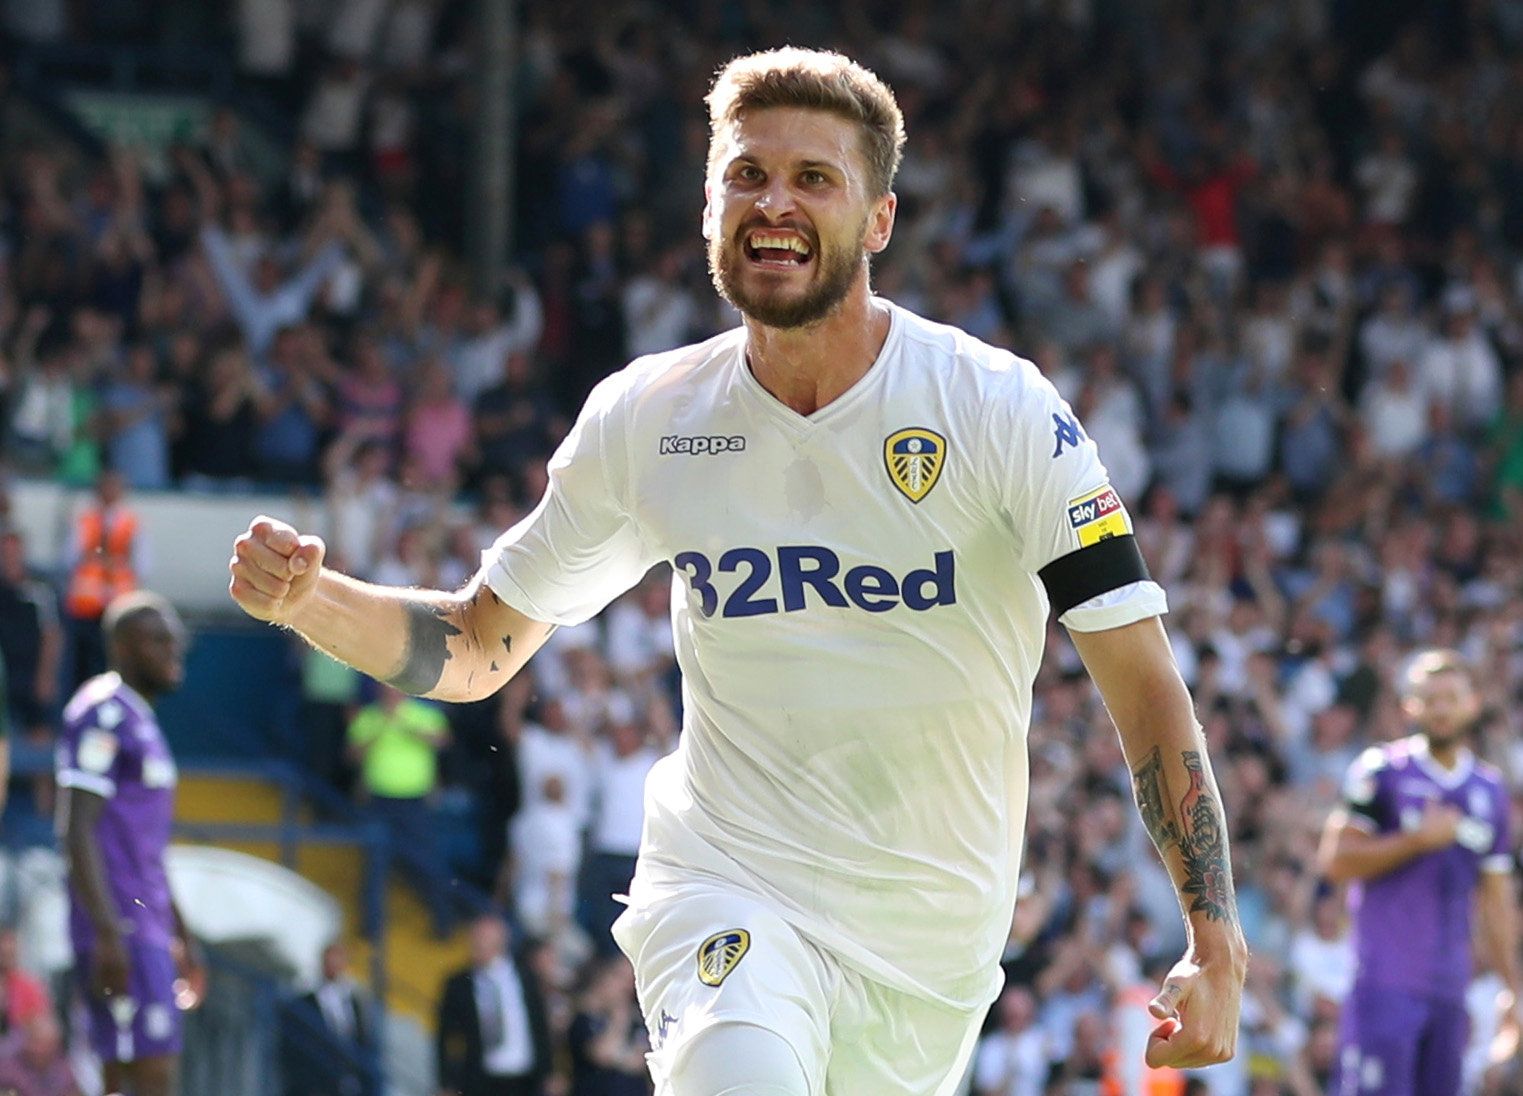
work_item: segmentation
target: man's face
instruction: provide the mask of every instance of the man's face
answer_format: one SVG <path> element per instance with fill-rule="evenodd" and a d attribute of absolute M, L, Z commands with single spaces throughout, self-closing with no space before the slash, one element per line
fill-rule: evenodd
<path fill-rule="evenodd" d="M 143 611 L 125 622 L 117 638 L 116 658 L 121 667 L 150 689 L 158 693 L 174 691 L 182 683 L 184 674 L 184 629 L 178 618 L 168 619 L 158 611 Z"/>
<path fill-rule="evenodd" d="M 346 973 L 348 966 L 347 950 L 341 945 L 330 945 L 322 954 L 322 965 L 324 977 L 330 981 L 338 979 Z"/>
<path fill-rule="evenodd" d="M 1432 746 L 1443 748 L 1459 744 L 1480 712 L 1480 701 L 1467 676 L 1461 673 L 1446 671 L 1428 675 L 1411 689 L 1403 701 L 1403 707 L 1407 715 L 1423 732 Z"/>
<path fill-rule="evenodd" d="M 472 923 L 470 935 L 470 949 L 473 962 L 477 967 L 484 967 L 506 954 L 508 940 L 506 927 L 500 919 L 494 916 L 480 917 Z"/>
<path fill-rule="evenodd" d="M 793 328 L 820 322 L 843 300 L 859 277 L 865 277 L 866 254 L 882 251 L 891 235 L 895 205 L 893 195 L 875 199 L 868 194 L 867 169 L 860 131 L 852 122 L 823 111 L 794 108 L 755 110 L 718 133 L 705 193 L 704 227 L 711 275 L 717 291 L 748 317 L 770 327 Z"/>

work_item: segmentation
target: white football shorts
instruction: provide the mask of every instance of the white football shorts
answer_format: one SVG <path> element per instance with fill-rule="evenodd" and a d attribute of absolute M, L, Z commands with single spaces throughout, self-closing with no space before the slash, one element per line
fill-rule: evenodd
<path fill-rule="evenodd" d="M 806 939 L 762 900 L 722 884 L 705 882 L 664 889 L 651 903 L 627 908 L 613 927 L 613 937 L 634 965 L 638 996 L 653 1048 L 648 1058 L 657 1096 L 685 1096 L 672 1090 L 667 1075 L 678 1051 L 706 1027 L 728 1022 L 756 1025 L 782 1036 L 797 1054 L 813 1096 L 860 1096 L 864 1093 L 893 1093 L 908 1096 L 952 1096 L 964 1076 L 983 1020 L 983 1013 L 954 1010 L 883 985 L 840 963 L 833 954 Z"/>

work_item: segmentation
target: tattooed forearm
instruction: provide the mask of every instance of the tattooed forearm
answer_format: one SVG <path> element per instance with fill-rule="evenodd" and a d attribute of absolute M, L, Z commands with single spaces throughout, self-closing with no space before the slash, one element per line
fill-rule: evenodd
<path fill-rule="evenodd" d="M 1208 919 L 1234 923 L 1236 919 L 1235 898 L 1227 852 L 1227 838 L 1222 807 L 1207 782 L 1202 753 L 1192 750 L 1183 752 L 1182 758 L 1189 777 L 1189 788 L 1179 805 L 1180 829 L 1179 840 L 1185 872 L 1185 882 L 1181 890 L 1190 899 L 1189 912 L 1204 912 Z"/>
<path fill-rule="evenodd" d="M 452 657 L 448 647 L 449 640 L 462 634 L 461 629 L 449 620 L 450 611 L 446 608 L 419 601 L 404 602 L 407 633 L 403 663 L 396 673 L 386 679 L 387 683 L 401 691 L 413 695 L 423 695 L 434 689 L 441 680 L 445 664 Z"/>
<path fill-rule="evenodd" d="M 1177 846 L 1185 877 L 1180 889 L 1190 912 L 1203 912 L 1209 919 L 1235 923 L 1236 911 L 1228 854 L 1225 826 L 1221 805 L 1208 781 L 1202 752 L 1184 750 L 1181 756 L 1188 778 L 1188 790 L 1177 803 L 1170 795 L 1161 749 L 1155 745 L 1132 772 L 1135 796 L 1144 827 L 1162 856 Z"/>
<path fill-rule="evenodd" d="M 1161 750 L 1155 746 L 1140 765 L 1132 773 L 1136 801 L 1147 833 L 1161 854 L 1179 842 L 1179 829 L 1173 817 L 1167 787 L 1162 768 Z"/>

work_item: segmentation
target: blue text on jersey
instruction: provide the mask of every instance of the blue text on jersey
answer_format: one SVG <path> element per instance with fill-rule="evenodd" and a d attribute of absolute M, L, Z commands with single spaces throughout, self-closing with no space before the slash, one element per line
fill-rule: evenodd
<path fill-rule="evenodd" d="M 840 608 L 851 606 L 873 613 L 886 612 L 902 604 L 915 612 L 956 603 L 954 553 L 948 549 L 934 554 L 932 567 L 911 570 L 900 579 L 884 567 L 871 564 L 854 565 L 842 574 L 842 560 L 834 550 L 821 546 L 779 546 L 774 554 L 755 547 L 733 547 L 718 557 L 717 564 L 699 551 L 684 551 L 674 556 L 674 567 L 685 575 L 691 588 L 699 597 L 703 616 L 746 617 L 804 610 L 811 604 Z M 740 575 L 738 583 L 724 597 L 721 611 L 721 593 L 715 573 Z"/>

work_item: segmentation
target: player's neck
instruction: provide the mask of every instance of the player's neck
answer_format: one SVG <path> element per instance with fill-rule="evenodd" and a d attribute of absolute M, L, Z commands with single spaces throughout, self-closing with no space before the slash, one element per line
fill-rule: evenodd
<path fill-rule="evenodd" d="M 150 705 L 154 704 L 157 698 L 157 690 L 150 684 L 131 674 L 120 667 L 113 667 L 124 684 Z"/>
<path fill-rule="evenodd" d="M 1461 759 L 1462 746 L 1460 742 L 1436 743 L 1430 739 L 1425 739 L 1427 744 L 1429 757 L 1440 767 L 1447 771 L 1452 771 L 1457 767 Z"/>
<path fill-rule="evenodd" d="M 759 383 L 780 402 L 801 415 L 809 415 L 839 398 L 861 379 L 873 365 L 887 337 L 892 320 L 886 307 L 873 301 L 865 275 L 857 281 L 839 307 L 819 323 L 801 328 L 786 329 L 770 328 L 747 318 L 747 363 Z"/>

